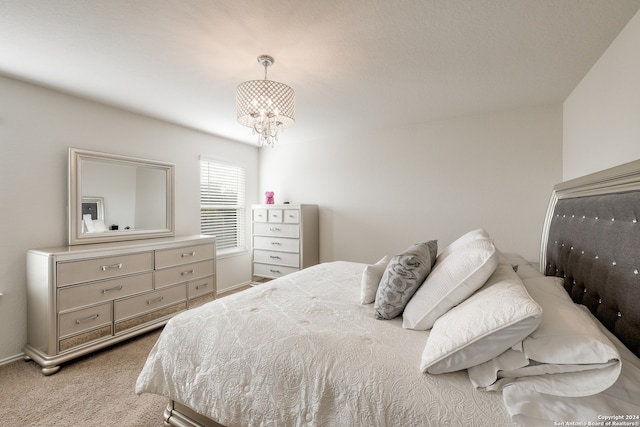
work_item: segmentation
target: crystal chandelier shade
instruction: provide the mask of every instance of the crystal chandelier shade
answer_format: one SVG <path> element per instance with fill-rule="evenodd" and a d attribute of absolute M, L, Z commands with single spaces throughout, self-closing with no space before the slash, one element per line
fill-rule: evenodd
<path fill-rule="evenodd" d="M 255 80 L 247 81 L 237 86 L 236 93 L 237 119 L 240 124 L 252 128 L 254 134 L 258 135 L 258 145 L 263 146 L 273 146 L 278 139 L 278 134 L 285 128 L 291 126 L 295 123 L 295 95 L 293 89 L 285 84 L 274 81 L 267 80 L 267 67 L 273 64 L 274 59 L 267 55 L 258 56 L 258 62 L 265 67 L 265 80 Z"/>

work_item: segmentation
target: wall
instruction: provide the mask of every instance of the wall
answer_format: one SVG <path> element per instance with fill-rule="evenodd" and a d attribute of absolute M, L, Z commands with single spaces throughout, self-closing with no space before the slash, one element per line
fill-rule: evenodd
<path fill-rule="evenodd" d="M 530 260 L 538 260 L 542 224 L 552 186 L 561 180 L 562 118 L 561 105 L 554 105 L 410 126 L 348 138 L 307 143 L 286 143 L 260 151 L 260 195 L 269 190 L 274 191 L 276 202 L 315 203 L 320 207 L 320 261 L 341 260 L 375 262 L 385 254 L 392 255 L 418 241 L 437 239 L 441 249 L 461 234 L 474 228 L 483 227 L 496 239 L 496 244 L 505 250 L 518 252 Z"/>
<path fill-rule="evenodd" d="M 640 56 L 639 52 L 640 38 L 640 11 L 631 20 L 581 82 L 565 101 L 563 106 L 564 122 L 563 151 L 563 178 L 567 180 L 600 170 L 635 160 L 640 158 Z"/>
<path fill-rule="evenodd" d="M 66 206 L 67 202 L 67 147 L 71 146 L 169 162 L 176 165 L 176 196 L 175 223 L 177 235 L 199 234 L 199 155 L 236 162 L 247 167 L 248 201 L 257 200 L 257 147 L 241 144 L 113 108 L 12 79 L 0 76 L 0 198 L 2 205 L 2 238 L 0 242 L 0 292 L 5 294 L 0 299 L 0 362 L 19 355 L 26 340 L 26 309 L 25 254 L 28 249 L 65 245 L 67 240 Z M 250 253 L 218 260 L 218 289 L 228 288 L 250 280 Z"/>

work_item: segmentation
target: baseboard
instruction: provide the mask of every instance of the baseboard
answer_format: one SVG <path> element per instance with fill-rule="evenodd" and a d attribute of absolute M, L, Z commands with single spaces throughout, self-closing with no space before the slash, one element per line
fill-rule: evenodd
<path fill-rule="evenodd" d="M 225 289 L 221 291 L 217 292 L 217 298 L 223 297 L 249 288 L 251 286 L 252 282 L 245 282 L 241 283 Z"/>
<path fill-rule="evenodd" d="M 8 358 L 7 358 L 0 360 L 0 366 L 11 363 L 24 358 L 24 354 L 22 353 L 19 354 Z"/>

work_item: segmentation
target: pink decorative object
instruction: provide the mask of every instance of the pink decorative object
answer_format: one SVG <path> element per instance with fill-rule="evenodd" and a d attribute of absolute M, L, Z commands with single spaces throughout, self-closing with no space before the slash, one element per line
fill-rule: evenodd
<path fill-rule="evenodd" d="M 268 192 L 265 192 L 265 203 L 268 204 L 274 204 L 274 192 L 270 191 L 266 191 Z"/>

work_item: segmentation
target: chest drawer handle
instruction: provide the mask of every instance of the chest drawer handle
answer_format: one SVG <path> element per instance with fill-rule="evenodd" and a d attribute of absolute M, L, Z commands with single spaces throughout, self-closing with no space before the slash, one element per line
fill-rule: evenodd
<path fill-rule="evenodd" d="M 196 252 L 195 251 L 188 253 L 184 253 L 181 255 L 183 258 L 188 257 L 192 257 L 196 255 Z"/>
<path fill-rule="evenodd" d="M 270 255 L 270 258 L 273 259 L 279 259 L 277 260 L 281 259 L 279 256 Z"/>
<path fill-rule="evenodd" d="M 205 283 L 203 284 L 197 285 L 195 289 L 198 290 L 202 288 L 204 288 L 208 287 L 209 283 Z"/>
<path fill-rule="evenodd" d="M 270 269 L 270 272 L 275 273 L 281 273 L 281 271 L 276 269 Z"/>
<path fill-rule="evenodd" d="M 153 303 L 160 302 L 164 299 L 164 296 L 159 296 L 159 297 L 152 299 L 147 300 L 147 304 L 149 305 Z"/>
<path fill-rule="evenodd" d="M 99 317 L 99 314 L 94 314 L 94 315 L 84 318 L 80 319 L 76 319 L 75 323 L 79 325 L 79 324 L 84 323 L 95 320 L 96 319 Z"/>
<path fill-rule="evenodd" d="M 101 267 L 103 272 L 111 269 L 121 269 L 123 265 L 123 263 L 117 263 L 119 264 L 108 265 L 104 265 Z"/>
<path fill-rule="evenodd" d="M 278 246 L 282 244 L 279 242 L 271 242 L 271 245 L 278 245 Z"/>
<path fill-rule="evenodd" d="M 195 269 L 190 269 L 192 270 L 186 271 L 181 272 L 181 276 L 183 276 L 190 275 L 195 273 Z"/>
<path fill-rule="evenodd" d="M 269 230 L 272 231 L 281 231 L 281 229 L 277 227 L 270 227 Z"/>
<path fill-rule="evenodd" d="M 112 291 L 119 291 L 123 289 L 123 285 L 119 285 L 114 287 L 105 289 L 102 290 L 102 293 L 105 294 Z"/>

